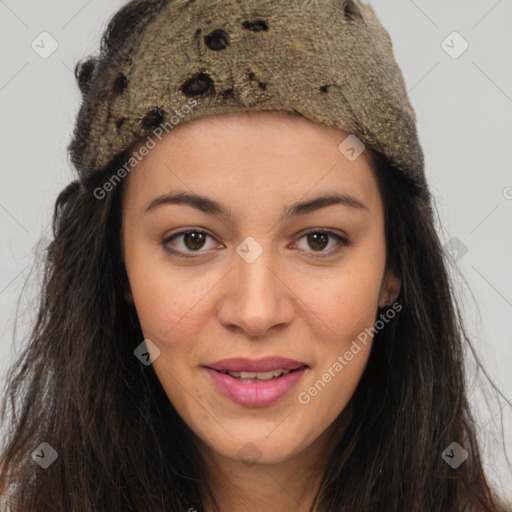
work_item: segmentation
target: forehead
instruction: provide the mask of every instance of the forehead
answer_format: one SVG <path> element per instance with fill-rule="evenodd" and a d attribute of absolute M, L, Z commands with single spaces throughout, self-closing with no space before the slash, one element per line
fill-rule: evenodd
<path fill-rule="evenodd" d="M 131 172 L 126 183 L 131 202 L 142 204 L 154 195 L 179 189 L 223 197 L 234 201 L 237 191 L 241 192 L 269 203 L 276 199 L 282 201 L 284 193 L 294 200 L 309 193 L 328 190 L 353 193 L 365 202 L 376 203 L 378 188 L 371 166 L 369 153 L 364 151 L 355 159 L 348 159 L 343 146 L 348 137 L 354 137 L 349 132 L 310 121 L 299 116 L 280 112 L 256 112 L 246 111 L 204 118 L 180 125 L 165 135 Z M 135 150 L 145 144 L 143 140 Z"/>

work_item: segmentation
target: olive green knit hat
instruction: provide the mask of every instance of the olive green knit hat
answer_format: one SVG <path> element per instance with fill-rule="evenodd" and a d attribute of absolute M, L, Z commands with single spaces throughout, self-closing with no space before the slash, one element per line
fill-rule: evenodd
<path fill-rule="evenodd" d="M 349 131 L 362 143 L 384 154 L 392 164 L 426 190 L 423 153 L 417 135 L 415 114 L 408 98 L 403 76 L 395 60 L 390 37 L 379 21 L 372 7 L 355 0 L 132 0 L 122 9 L 133 9 L 133 26 L 110 26 L 101 49 L 109 58 L 92 58 L 86 63 L 77 65 L 76 72 L 83 95 L 83 102 L 78 116 L 73 139 L 69 147 L 73 163 L 84 181 L 137 141 L 146 137 L 155 140 L 175 126 L 207 116 L 242 110 L 277 110 L 299 114 L 310 120 Z"/>

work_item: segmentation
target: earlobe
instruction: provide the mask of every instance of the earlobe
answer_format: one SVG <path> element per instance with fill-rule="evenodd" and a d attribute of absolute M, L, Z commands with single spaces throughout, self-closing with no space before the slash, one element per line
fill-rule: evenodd
<path fill-rule="evenodd" d="M 387 273 L 382 286 L 379 301 L 379 308 L 383 308 L 391 305 L 397 298 L 400 292 L 401 285 L 401 281 L 394 271 L 390 270 Z"/>

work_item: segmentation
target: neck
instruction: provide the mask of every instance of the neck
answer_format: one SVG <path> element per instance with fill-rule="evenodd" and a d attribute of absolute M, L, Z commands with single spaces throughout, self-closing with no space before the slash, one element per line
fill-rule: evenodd
<path fill-rule="evenodd" d="M 214 451 L 199 439 L 195 439 L 206 469 L 206 479 L 219 509 L 215 508 L 204 495 L 204 512 L 267 512 L 271 510 L 292 510 L 302 512 L 311 512 L 325 472 L 330 454 L 346 428 L 346 415 L 344 415 L 345 421 L 341 424 L 334 423 L 320 436 L 304 450 L 284 460 L 266 464 L 250 463 L 226 457 Z"/>
<path fill-rule="evenodd" d="M 208 469 L 208 481 L 221 512 L 267 512 L 271 510 L 294 510 L 307 512 L 311 509 L 315 495 L 319 487 L 323 473 L 324 467 L 318 463 L 313 464 L 310 455 L 307 450 L 292 458 L 282 462 L 270 464 L 259 464 L 249 465 L 241 461 L 225 458 L 217 454 L 210 463 Z M 205 512 L 217 512 L 209 502 L 205 506 Z"/>

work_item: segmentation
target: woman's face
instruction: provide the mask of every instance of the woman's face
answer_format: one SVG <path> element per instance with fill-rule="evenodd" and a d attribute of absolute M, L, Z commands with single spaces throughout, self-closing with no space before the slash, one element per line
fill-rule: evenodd
<path fill-rule="evenodd" d="M 123 204 L 122 244 L 131 293 L 144 335 L 160 350 L 152 365 L 173 406 L 211 452 L 230 459 L 267 463 L 285 461 L 314 446 L 345 407 L 355 389 L 367 363 L 378 305 L 396 298 L 400 283 L 392 274 L 384 275 L 386 254 L 383 206 L 377 184 L 363 152 L 360 156 L 338 149 L 348 133 L 294 116 L 266 112 L 245 116 L 237 113 L 199 120 L 174 128 L 128 176 Z M 243 357 L 257 363 L 270 356 L 287 359 L 270 362 L 260 370 L 298 369 L 277 377 L 268 372 L 256 381 L 253 375 L 239 374 L 248 382 L 210 368 L 218 361 Z M 248 361 L 219 366 L 241 372 L 257 368 Z"/>

